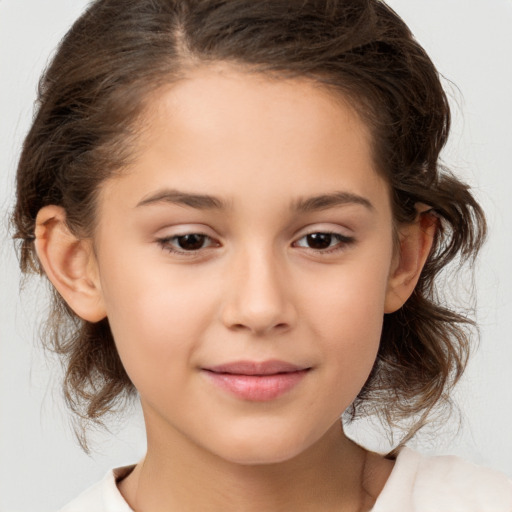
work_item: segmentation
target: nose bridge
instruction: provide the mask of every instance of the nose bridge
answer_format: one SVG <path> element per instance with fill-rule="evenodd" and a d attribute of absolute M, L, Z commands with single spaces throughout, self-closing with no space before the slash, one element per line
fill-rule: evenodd
<path fill-rule="evenodd" d="M 286 272 L 283 258 L 279 258 L 271 244 L 253 243 L 242 248 L 234 255 L 230 271 L 232 275 L 228 282 L 229 288 L 226 295 L 227 301 L 225 305 L 223 314 L 226 325 L 231 328 L 247 329 L 254 333 L 263 334 L 277 328 L 283 329 L 293 323 L 293 311 L 289 291 L 285 288 Z"/>

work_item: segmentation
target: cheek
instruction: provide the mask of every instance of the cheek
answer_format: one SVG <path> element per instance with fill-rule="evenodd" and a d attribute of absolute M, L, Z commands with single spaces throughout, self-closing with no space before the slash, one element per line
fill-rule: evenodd
<path fill-rule="evenodd" d="M 207 288 L 198 293 L 186 278 L 170 271 L 171 267 L 164 271 L 141 265 L 135 267 L 117 259 L 110 272 L 103 273 L 108 277 L 101 283 L 110 325 L 117 348 L 125 369 L 137 388 L 150 376 L 158 376 L 167 380 L 191 364 L 191 356 L 201 339 L 201 334 L 212 315 L 212 295 Z"/>
<path fill-rule="evenodd" d="M 317 324 L 327 332 L 345 332 L 344 338 L 359 338 L 363 340 L 376 331 L 380 333 L 384 311 L 389 265 L 384 261 L 372 261 L 378 258 L 361 258 L 343 267 L 336 268 L 322 276 L 322 281 L 316 280 L 315 286 L 310 286 L 310 293 L 302 292 L 304 296 L 309 298 L 307 307 L 318 320 Z"/>
<path fill-rule="evenodd" d="M 388 268 L 382 261 L 377 265 L 372 265 L 370 260 L 360 260 L 358 264 L 347 265 L 346 269 L 338 269 L 334 275 L 327 276 L 323 284 L 314 288 L 315 292 L 310 294 L 306 310 L 311 321 L 314 339 L 321 340 L 322 347 L 329 362 L 329 377 L 333 383 L 333 399 L 340 393 L 339 385 L 345 388 L 345 396 L 355 398 L 364 384 L 375 362 L 380 342 L 384 312 Z"/>

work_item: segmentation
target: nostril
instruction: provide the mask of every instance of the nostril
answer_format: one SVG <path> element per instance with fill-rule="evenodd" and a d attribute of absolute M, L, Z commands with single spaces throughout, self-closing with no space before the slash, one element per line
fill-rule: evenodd
<path fill-rule="evenodd" d="M 267 334 L 271 332 L 280 331 L 284 331 L 289 328 L 289 324 L 284 322 L 278 323 L 274 325 L 262 326 L 252 326 L 248 324 L 238 323 L 233 324 L 229 327 L 235 331 L 250 331 L 260 335 Z"/>

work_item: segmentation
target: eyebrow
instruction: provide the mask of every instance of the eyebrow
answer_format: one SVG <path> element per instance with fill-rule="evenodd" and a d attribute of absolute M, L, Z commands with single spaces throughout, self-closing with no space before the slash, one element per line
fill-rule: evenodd
<path fill-rule="evenodd" d="M 226 205 L 223 201 L 211 195 L 191 193 L 175 190 L 170 190 L 166 189 L 157 192 L 141 200 L 137 205 L 137 207 L 161 203 L 166 203 L 187 206 L 198 209 L 225 209 Z"/>
<path fill-rule="evenodd" d="M 299 212 L 304 213 L 328 209 L 338 206 L 353 204 L 361 205 L 373 212 L 374 207 L 368 199 L 362 196 L 348 192 L 333 192 L 335 193 L 323 194 L 305 198 L 301 198 L 295 201 L 293 205 L 293 209 Z"/>
<path fill-rule="evenodd" d="M 182 191 L 171 189 L 165 189 L 150 195 L 141 200 L 137 205 L 137 207 L 161 203 L 176 204 L 190 207 L 201 210 L 214 209 L 226 209 L 226 203 L 217 197 L 205 194 L 189 193 Z M 319 211 L 339 206 L 354 204 L 361 205 L 372 211 L 374 210 L 372 203 L 365 197 L 349 192 L 336 192 L 332 193 L 297 199 L 292 204 L 292 210 L 302 213 L 307 213 L 315 211 Z"/>

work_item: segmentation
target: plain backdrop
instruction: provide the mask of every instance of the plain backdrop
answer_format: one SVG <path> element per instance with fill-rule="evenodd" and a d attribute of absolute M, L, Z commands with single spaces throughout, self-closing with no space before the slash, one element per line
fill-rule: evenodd
<path fill-rule="evenodd" d="M 480 464 L 489 465 L 512 475 L 512 372 L 512 271 L 512 211 L 511 202 L 512 176 L 512 0 L 393 0 L 389 3 L 406 21 L 445 77 L 453 108 L 454 124 L 451 141 L 444 154 L 444 160 L 471 184 L 487 212 L 490 225 L 490 236 L 477 269 L 478 315 L 481 331 L 481 344 L 457 393 L 462 423 L 454 420 L 418 440 L 421 449 L 428 452 L 455 453 Z M 41 352 L 37 340 L 38 319 L 46 312 L 45 289 L 37 279 L 31 280 L 20 295 L 20 276 L 6 224 L 14 193 L 14 174 L 21 144 L 30 123 L 38 78 L 56 44 L 87 3 L 83 0 L 0 0 L 0 425 L 0 512 L 44 512 L 56 509 L 103 475 L 108 468 L 134 462 L 143 455 L 145 444 L 140 414 L 111 426 L 113 432 L 94 435 L 94 454 L 86 457 L 74 440 L 59 389 L 59 367 Z M 351 432 L 372 447 L 384 449 L 385 444 L 375 431 L 355 425 Z"/>

